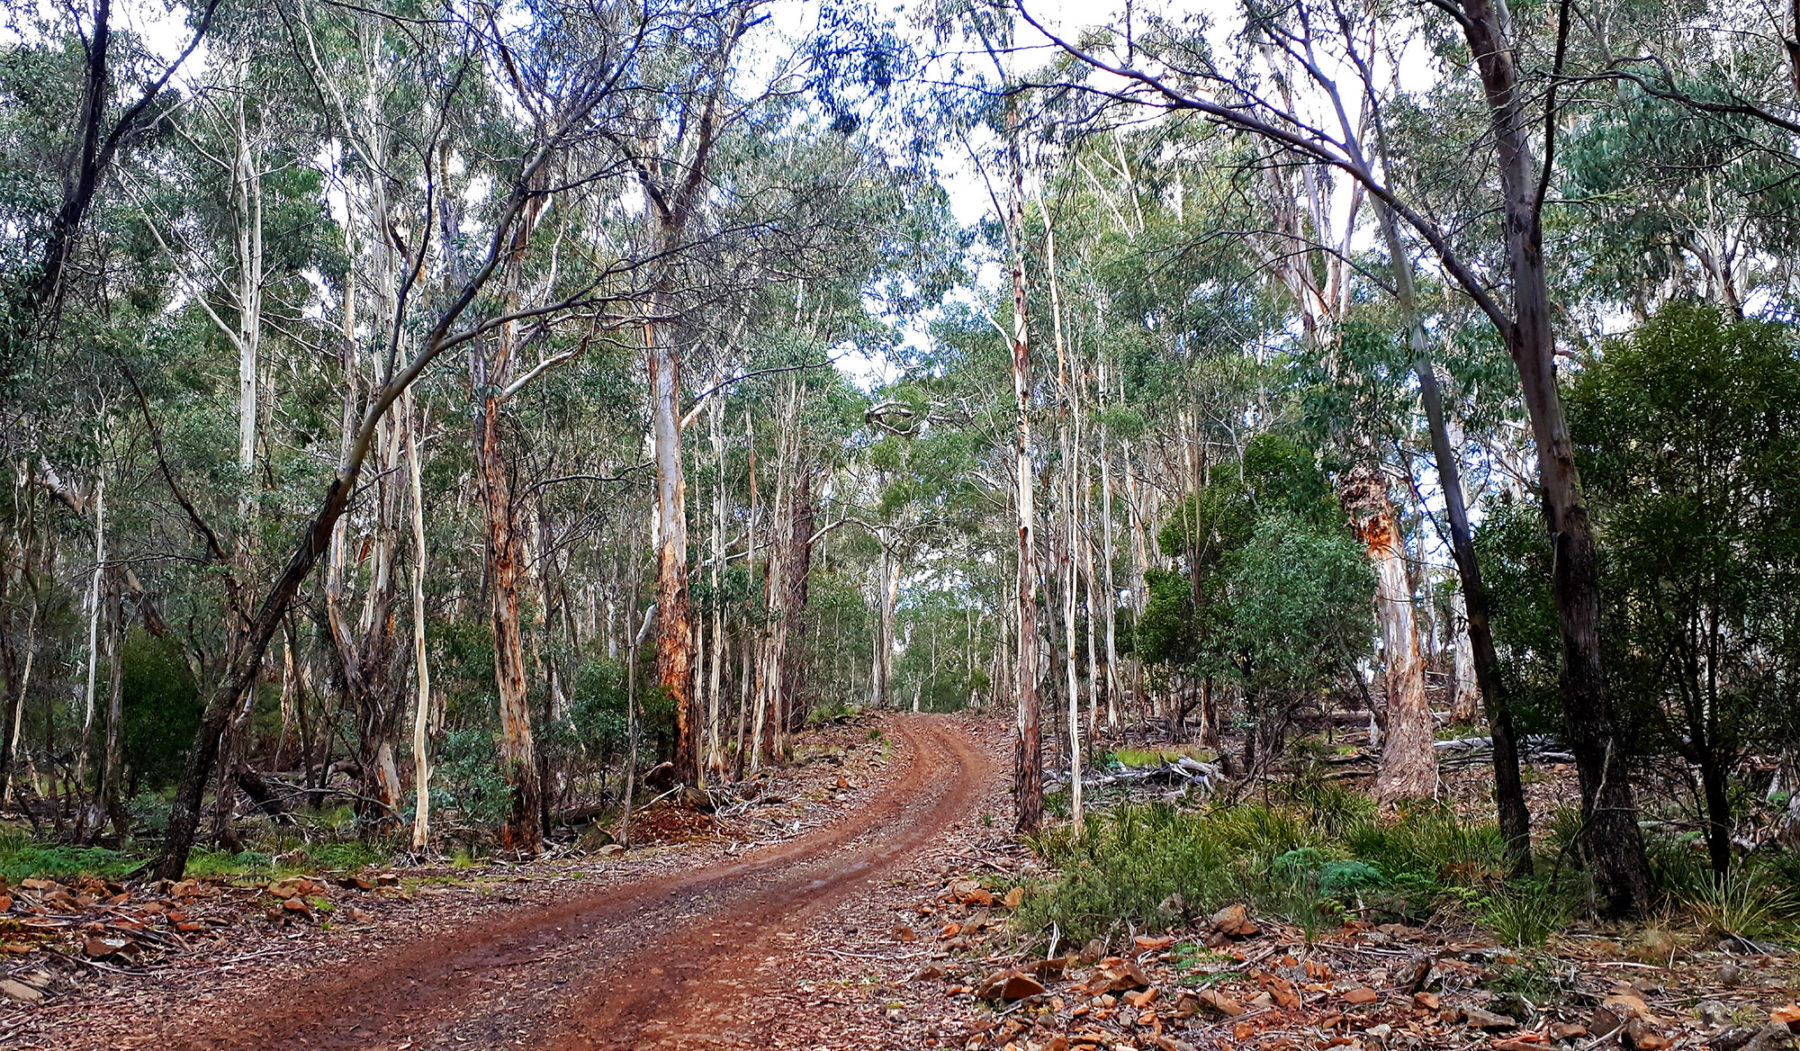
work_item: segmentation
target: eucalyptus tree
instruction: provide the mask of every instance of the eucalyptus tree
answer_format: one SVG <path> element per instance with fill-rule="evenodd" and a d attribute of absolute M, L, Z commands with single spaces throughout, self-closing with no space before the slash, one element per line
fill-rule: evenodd
<path fill-rule="evenodd" d="M 1558 89 L 1566 55 L 1571 5 L 1564 3 L 1545 37 L 1517 36 L 1499 6 L 1484 0 L 1451 0 L 1437 9 L 1464 40 L 1482 98 L 1493 165 L 1486 192 L 1502 213 L 1491 245 L 1470 244 L 1465 233 L 1438 220 L 1420 195 L 1376 165 L 1353 138 L 1252 87 L 1212 57 L 1205 42 L 1178 25 L 1131 33 L 1131 54 L 1087 48 L 1033 24 L 1086 67 L 1116 79 L 1096 88 L 1140 104 L 1190 114 L 1259 138 L 1307 162 L 1340 172 L 1385 207 L 1423 244 L 1451 280 L 1488 318 L 1512 357 L 1533 431 L 1545 521 L 1555 546 L 1554 580 L 1563 652 L 1564 705 L 1583 795 L 1584 834 L 1593 842 L 1597 876 L 1611 914 L 1635 913 L 1647 906 L 1651 896 L 1650 873 L 1627 769 L 1629 758 L 1604 674 L 1598 556 L 1556 377 L 1556 343 L 1542 225 L 1559 129 Z M 1423 27 L 1404 13 L 1379 12 L 1372 26 L 1377 39 L 1405 40 Z M 1302 23 L 1307 37 L 1336 35 L 1350 44 L 1352 24 L 1322 12 L 1319 24 Z M 1542 65 L 1521 64 L 1521 49 L 1548 42 Z M 1493 292 L 1489 266 L 1505 280 L 1512 302 L 1504 304 Z M 1545 91 L 1533 93 L 1530 77 L 1544 70 Z M 1450 69 L 1445 76 L 1461 84 L 1463 72 Z"/>
<path fill-rule="evenodd" d="M 612 170 L 606 161 L 591 161 L 581 148 L 601 143 L 622 118 L 637 80 L 646 29 L 641 17 L 662 13 L 636 9 L 595 12 L 582 63 L 564 68 L 557 79 L 482 80 L 484 68 L 503 68 L 528 47 L 485 26 L 452 19 L 410 28 L 391 44 L 437 71 L 427 105 L 441 118 L 420 130 L 416 158 L 456 157 L 471 181 L 480 172 L 490 189 L 485 197 L 466 203 L 432 171 L 403 233 L 385 231 L 412 262 L 391 310 L 357 335 L 370 340 L 378 375 L 344 430 L 347 436 L 315 508 L 285 564 L 265 583 L 224 572 L 227 603 L 244 625 L 231 631 L 225 657 L 212 673 L 207 706 L 175 800 L 159 872 L 172 877 L 183 870 L 223 729 L 260 670 L 262 658 L 295 595 L 329 548 L 394 405 L 439 356 L 522 321 L 546 331 L 573 315 L 598 316 L 630 296 L 638 258 L 596 253 L 565 267 L 529 300 L 511 302 L 498 288 L 528 217 L 553 199 L 594 192 L 595 176 Z M 476 137 L 456 116 L 501 113 L 539 113 L 539 118 L 517 130 L 515 141 Z M 211 527 L 196 516 L 192 522 L 214 562 L 226 557 Z M 488 65 L 505 48 L 508 60 Z"/>

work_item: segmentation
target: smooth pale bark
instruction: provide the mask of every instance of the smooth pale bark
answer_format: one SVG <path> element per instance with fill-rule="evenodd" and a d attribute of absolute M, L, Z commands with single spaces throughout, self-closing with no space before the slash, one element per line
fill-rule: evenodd
<path fill-rule="evenodd" d="M 1023 165 L 1019 150 L 1016 112 L 1008 111 L 1012 186 L 1006 223 L 1009 246 L 1012 305 L 1011 372 L 1016 411 L 1014 452 L 1016 480 L 1015 502 L 1018 534 L 1017 591 L 1018 622 L 1015 765 L 1014 784 L 1016 826 L 1021 833 L 1034 831 L 1041 825 L 1043 808 L 1043 780 L 1039 702 L 1039 664 L 1037 614 L 1036 520 L 1030 422 L 1032 383 L 1024 254 Z"/>
<path fill-rule="evenodd" d="M 1383 633 L 1386 723 L 1375 783 L 1375 796 L 1384 803 L 1434 797 L 1438 783 L 1432 719 L 1423 682 L 1423 656 L 1417 630 L 1403 543 L 1380 470 L 1366 466 L 1352 472 L 1343 494 L 1352 525 L 1376 574 L 1377 620 Z"/>
<path fill-rule="evenodd" d="M 1474 665 L 1473 646 L 1469 636 L 1466 601 L 1462 592 L 1458 591 L 1452 599 L 1451 650 L 1453 668 L 1450 718 L 1452 725 L 1469 725 L 1479 717 L 1481 696 Z"/>
<path fill-rule="evenodd" d="M 1064 653 L 1071 810 L 1071 824 L 1078 837 L 1084 824 L 1081 759 L 1080 697 L 1077 668 L 1077 634 L 1076 621 L 1078 585 L 1073 547 L 1079 542 L 1077 474 L 1080 412 L 1079 379 L 1064 340 L 1054 227 L 1039 184 L 1036 195 L 1045 231 L 1045 270 L 1049 285 L 1053 343 L 1058 364 L 1059 385 L 1064 393 L 1063 415 L 1059 425 L 1063 478 L 1058 490 L 1063 526 L 1057 549 L 1059 581 L 1063 596 Z"/>
<path fill-rule="evenodd" d="M 202 799 L 213 772 L 223 735 L 238 704 L 259 676 L 268 645 L 284 621 L 298 591 L 328 548 L 356 490 L 379 428 L 398 399 L 443 352 L 477 335 L 472 330 L 456 328 L 500 267 L 515 224 L 535 196 L 523 189 L 553 157 L 548 146 L 541 146 L 526 158 L 510 194 L 494 214 L 485 250 L 475 271 L 458 281 L 418 344 L 418 350 L 371 394 L 310 520 L 306 522 L 286 563 L 258 600 L 253 600 L 228 570 L 226 592 L 252 612 L 242 626 L 229 630 L 225 657 L 207 693 L 207 701 L 172 804 L 164 848 L 153 869 L 157 879 L 181 878 L 197 831 Z M 598 101 L 597 97 L 569 113 L 568 120 L 581 120 Z M 543 141 L 558 141 L 553 134 Z"/>
<path fill-rule="evenodd" d="M 115 835 L 122 842 L 129 832 L 130 820 L 124 804 L 122 740 L 123 734 L 123 677 L 122 644 L 124 635 L 121 573 L 115 569 L 108 572 L 107 601 L 109 622 L 107 648 L 109 667 L 109 701 L 103 772 L 100 781 L 100 810 L 112 820 Z"/>
<path fill-rule="evenodd" d="M 423 851 L 429 846 L 430 826 L 430 768 L 431 690 L 425 619 L 424 583 L 427 569 L 427 552 L 423 513 L 419 433 L 423 426 L 414 427 L 412 397 L 409 390 L 404 398 L 403 411 L 407 433 L 407 454 L 411 504 L 411 527 L 415 555 L 412 578 L 412 596 L 413 645 L 416 687 L 412 738 L 414 766 L 415 812 L 412 830 L 412 843 L 415 851 Z"/>
<path fill-rule="evenodd" d="M 367 571 L 361 613 L 353 624 L 345 608 L 348 561 L 345 522 L 332 531 L 324 593 L 327 625 L 342 674 L 344 697 L 355 719 L 359 783 L 355 808 L 360 825 L 368 832 L 383 830 L 396 814 L 400 789 L 392 761 L 391 739 L 399 722 L 392 674 L 397 645 L 392 614 L 395 592 L 394 546 L 397 539 L 400 488 L 392 472 L 398 466 L 399 434 L 390 417 L 377 420 L 368 439 L 368 452 L 376 471 L 371 543 L 365 557 L 357 559 L 358 572 Z M 347 280 L 341 324 L 343 381 L 339 459 L 348 458 L 357 435 L 355 424 L 362 395 L 359 385 L 364 370 L 377 368 L 359 351 L 357 301 L 352 291 L 360 277 L 353 273 Z M 394 305 L 395 255 L 385 238 L 370 238 L 368 262 L 377 310 L 383 314 Z M 369 208 L 385 208 L 385 193 L 377 179 L 369 185 Z M 346 228 L 346 255 L 359 259 L 353 236 Z M 226 755 L 234 754 L 226 741 Z"/>
<path fill-rule="evenodd" d="M 708 685 L 708 735 L 707 768 L 716 777 L 723 777 L 727 770 L 722 737 L 722 677 L 726 654 L 724 632 L 723 604 L 720 598 L 720 576 L 725 560 L 725 521 L 726 517 L 724 424 L 725 398 L 719 397 L 709 408 L 711 435 L 717 474 L 715 492 L 710 579 L 713 593 L 712 648 Z"/>
<path fill-rule="evenodd" d="M 247 494 L 254 468 L 258 412 L 258 375 L 264 270 L 261 173 L 256 150 L 247 126 L 245 96 L 240 92 L 233 113 L 235 120 L 235 148 L 232 164 L 233 201 L 237 231 L 236 248 L 238 256 L 239 278 L 237 296 L 239 315 L 235 339 L 238 352 L 238 465 Z M 240 505 L 240 513 L 247 515 L 251 507 L 247 495 Z M 245 528 L 243 543 L 247 545 L 252 531 Z"/>
<path fill-rule="evenodd" d="M 1113 492 L 1110 466 L 1111 454 L 1105 410 L 1107 387 L 1105 354 L 1100 357 L 1098 384 L 1101 409 L 1099 436 L 1102 512 L 1102 559 L 1104 564 L 1106 683 L 1106 720 L 1109 728 L 1117 727 L 1119 686 L 1117 639 L 1117 590 L 1114 573 L 1115 560 Z"/>
<path fill-rule="evenodd" d="M 105 534 L 105 479 L 102 471 L 95 478 L 95 564 L 91 575 L 88 596 L 89 611 L 86 680 L 84 694 L 85 703 L 80 746 L 76 758 L 74 780 L 81 791 L 85 781 L 95 709 L 96 681 L 99 652 L 99 627 L 102 615 L 102 584 L 106 563 Z"/>

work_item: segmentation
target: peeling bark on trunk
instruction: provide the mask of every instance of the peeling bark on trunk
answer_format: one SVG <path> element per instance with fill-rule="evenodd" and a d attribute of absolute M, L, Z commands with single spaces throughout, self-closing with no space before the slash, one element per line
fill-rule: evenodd
<path fill-rule="evenodd" d="M 1449 719 L 1453 725 L 1470 725 L 1477 719 L 1480 709 L 1480 694 L 1474 665 L 1473 646 L 1469 636 L 1466 600 L 1461 591 L 1454 596 L 1451 630 L 1453 639 L 1452 648 L 1453 676 Z"/>
<path fill-rule="evenodd" d="M 510 805 L 502 841 L 508 849 L 534 854 L 539 848 L 543 831 L 539 823 L 542 790 L 534 748 L 522 633 L 519 618 L 519 583 L 522 547 L 509 467 L 501 447 L 499 405 L 490 382 L 479 419 L 478 458 L 486 533 L 486 556 L 496 680 L 502 736 L 500 754 L 501 772 L 509 787 Z"/>
<path fill-rule="evenodd" d="M 658 546 L 657 604 L 659 609 L 657 660 L 659 682 L 673 704 L 676 721 L 674 765 L 677 780 L 695 790 L 704 790 L 694 695 L 691 608 L 689 599 L 685 486 L 679 419 L 680 358 L 658 324 L 645 325 L 646 356 L 651 392 L 651 417 L 656 475 Z M 653 314 L 664 315 L 670 304 L 664 295 L 654 299 Z"/>
<path fill-rule="evenodd" d="M 1437 786 L 1437 769 L 1431 715 L 1424 688 L 1423 660 L 1412 603 L 1412 589 L 1405 562 L 1404 545 L 1380 469 L 1364 465 L 1352 471 L 1342 494 L 1353 527 L 1375 572 L 1377 617 L 1384 645 L 1386 723 L 1375 784 L 1375 796 L 1384 803 L 1435 797 Z"/>
<path fill-rule="evenodd" d="M 422 852 L 428 847 L 430 831 L 430 738 L 432 718 L 430 673 L 426 642 L 424 587 L 427 553 L 422 504 L 422 492 L 418 426 L 414 425 L 412 399 L 410 390 L 403 401 L 404 424 L 407 434 L 406 449 L 411 506 L 411 524 L 415 558 L 412 577 L 412 631 L 415 672 L 415 696 L 413 733 L 415 808 L 412 836 L 413 850 Z"/>

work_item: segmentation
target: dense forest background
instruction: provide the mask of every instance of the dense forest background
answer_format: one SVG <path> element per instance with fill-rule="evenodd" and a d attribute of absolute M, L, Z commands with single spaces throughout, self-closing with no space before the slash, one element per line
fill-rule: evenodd
<path fill-rule="evenodd" d="M 691 802 L 786 758 L 792 733 L 851 707 L 998 711 L 1018 719 L 1018 824 L 1042 822 L 1047 766 L 1056 815 L 1083 821 L 1080 766 L 1137 735 L 1203 744 L 1238 783 L 1329 758 L 1335 732 L 1364 733 L 1383 805 L 1436 795 L 1440 738 L 1491 750 L 1497 823 L 1517 872 L 1532 868 L 1531 836 L 1554 828 L 1608 912 L 1649 906 L 1652 856 L 1668 838 L 1726 879 L 1747 852 L 1781 852 L 1800 825 L 1800 358 L 1792 325 L 1800 247 L 1800 50 L 1790 12 L 1727 2 L 1218 2 L 1199 15 L 975 2 L 786 5 L 740 0 L 361 5 L 309 0 L 129 8 L 11 5 L 0 78 L 0 449 L 10 470 L 0 510 L 0 796 L 44 838 L 160 850 L 159 873 L 179 876 L 195 845 L 240 849 L 237 821 L 334 806 L 358 835 L 429 850 L 453 837 L 532 854 L 563 819 L 683 785 Z M 1566 754 L 1580 792 L 1532 812 L 1520 754 Z"/>

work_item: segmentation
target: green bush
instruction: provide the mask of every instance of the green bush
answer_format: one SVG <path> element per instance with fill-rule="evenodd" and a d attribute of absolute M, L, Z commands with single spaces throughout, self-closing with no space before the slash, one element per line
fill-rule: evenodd
<path fill-rule="evenodd" d="M 497 748 L 492 732 L 481 726 L 446 733 L 439 747 L 436 775 L 433 780 L 433 807 L 454 808 L 466 823 L 477 825 L 497 825 L 508 815 L 510 803 L 508 789 L 496 760 Z"/>
<path fill-rule="evenodd" d="M 174 783 L 180 775 L 200 720 L 202 704 L 197 683 L 175 641 L 150 635 L 140 628 L 133 628 L 121 646 L 122 705 L 124 714 L 122 741 L 125 761 L 132 775 L 133 788 L 161 789 Z"/>

